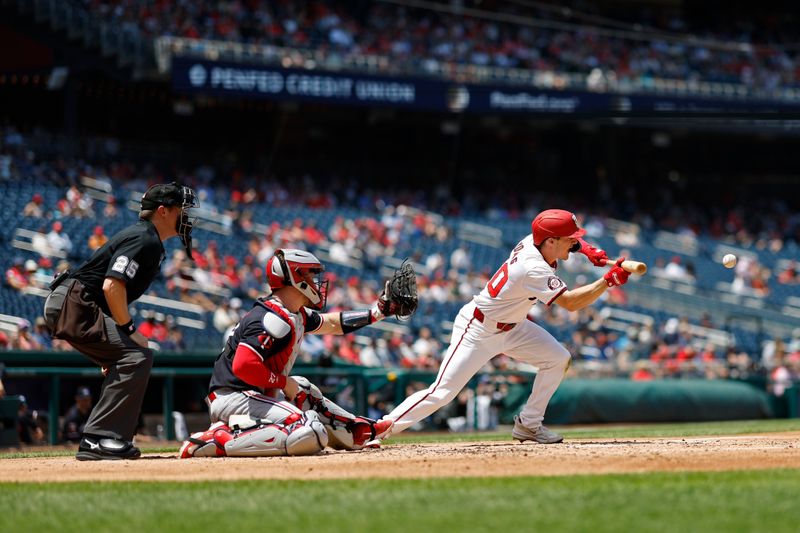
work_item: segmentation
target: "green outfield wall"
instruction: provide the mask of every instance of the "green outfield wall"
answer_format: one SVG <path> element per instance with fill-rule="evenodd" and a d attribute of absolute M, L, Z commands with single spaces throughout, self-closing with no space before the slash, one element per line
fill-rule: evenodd
<path fill-rule="evenodd" d="M 715 381 L 688 379 L 639 382 L 622 379 L 607 379 L 595 380 L 575 379 L 564 381 L 554 396 L 547 410 L 546 421 L 552 424 L 652 422 L 678 422 L 769 418 L 775 417 L 774 403 L 766 391 L 746 382 L 719 380 Z"/>
<path fill-rule="evenodd" d="M 720 380 L 714 381 L 685 379 L 639 382 L 622 379 L 565 379 L 555 394 L 546 412 L 545 422 L 549 424 L 568 424 L 701 421 L 798 417 L 798 386 L 792 387 L 780 398 L 767 393 L 765 380 L 756 378 L 750 382 Z M 78 353 L 0 352 L 0 360 L 6 367 L 7 388 L 10 392 L 23 386 L 29 402 L 46 412 L 51 420 L 57 420 L 70 405 L 76 384 L 87 385 L 98 391 L 102 380 L 99 369 Z M 215 354 L 179 354 L 157 353 L 143 410 L 146 414 L 162 414 L 166 438 L 174 437 L 172 411 L 204 413 L 204 398 Z M 322 367 L 298 363 L 293 373 L 306 376 L 319 385 L 325 394 L 334 397 L 344 390 L 355 412 L 366 413 L 370 395 L 379 394 L 395 405 L 403 400 L 410 391 L 425 387 L 435 380 L 436 373 L 406 369 L 368 368 L 345 364 Z M 467 386 L 474 389 L 482 381 L 504 382 L 505 394 L 499 414 L 500 423 L 513 423 L 513 418 L 528 398 L 536 374 L 528 372 L 498 372 L 475 376 Z M 11 438 L 10 420 L 16 407 L 4 401 L 3 441 Z M 48 436 L 51 443 L 57 440 L 57 424 L 50 424 Z"/>

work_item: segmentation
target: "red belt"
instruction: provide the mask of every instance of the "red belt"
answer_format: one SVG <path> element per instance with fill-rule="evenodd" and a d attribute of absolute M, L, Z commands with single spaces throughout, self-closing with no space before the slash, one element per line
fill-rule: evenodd
<path fill-rule="evenodd" d="M 496 322 L 496 326 L 498 330 L 505 331 L 510 331 L 518 324 L 514 323 L 508 323 Z M 473 315 L 475 319 L 482 323 L 485 321 L 485 316 L 481 310 L 476 307 L 474 311 Z"/>
<path fill-rule="evenodd" d="M 211 404 L 217 397 L 215 393 L 216 392 L 212 392 L 206 397 L 205 402 L 206 402 L 209 407 Z"/>

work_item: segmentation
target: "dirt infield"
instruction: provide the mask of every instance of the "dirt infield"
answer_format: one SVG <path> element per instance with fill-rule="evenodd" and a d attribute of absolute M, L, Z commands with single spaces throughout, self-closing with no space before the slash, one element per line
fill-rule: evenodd
<path fill-rule="evenodd" d="M 101 462 L 80 462 L 71 457 L 36 458 L 0 460 L 0 480 L 21 482 L 112 481 L 138 480 L 147 481 L 184 481 L 262 479 L 304 479 L 477 477 L 622 473 L 668 471 L 714 471 L 783 468 L 800 468 L 800 432 L 776 434 L 695 438 L 601 439 L 570 439 L 564 443 L 548 446 L 528 443 L 494 442 L 411 444 L 392 445 L 376 451 L 346 452 L 327 451 L 312 457 L 238 458 L 177 460 L 177 454 L 146 454 L 137 461 Z"/>

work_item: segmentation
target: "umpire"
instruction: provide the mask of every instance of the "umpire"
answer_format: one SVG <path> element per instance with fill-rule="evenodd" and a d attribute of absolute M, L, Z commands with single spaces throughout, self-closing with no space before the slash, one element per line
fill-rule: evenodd
<path fill-rule="evenodd" d="M 132 442 L 153 362 L 153 353 L 148 347 L 146 338 L 138 333 L 127 306 L 145 292 L 158 273 L 165 254 L 163 240 L 179 235 L 191 258 L 191 234 L 194 220 L 189 216 L 189 210 L 198 206 L 193 189 L 174 183 L 151 186 L 142 197 L 139 221 L 116 234 L 75 271 L 60 273 L 50 286 L 52 292 L 45 301 L 44 314 L 52 337 L 63 339 L 104 369 L 105 378 L 99 398 L 86 424 L 76 457 L 81 460 L 134 459 L 140 457 L 140 451 Z"/>

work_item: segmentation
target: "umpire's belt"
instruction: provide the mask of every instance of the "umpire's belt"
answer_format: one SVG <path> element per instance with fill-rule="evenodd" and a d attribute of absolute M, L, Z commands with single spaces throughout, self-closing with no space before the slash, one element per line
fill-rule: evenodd
<path fill-rule="evenodd" d="M 482 311 L 476 306 L 473 314 L 474 318 L 488 327 L 492 326 L 491 325 L 492 321 L 486 318 Z M 496 329 L 503 331 L 510 331 L 518 324 L 514 323 L 508 323 L 496 322 Z"/>

